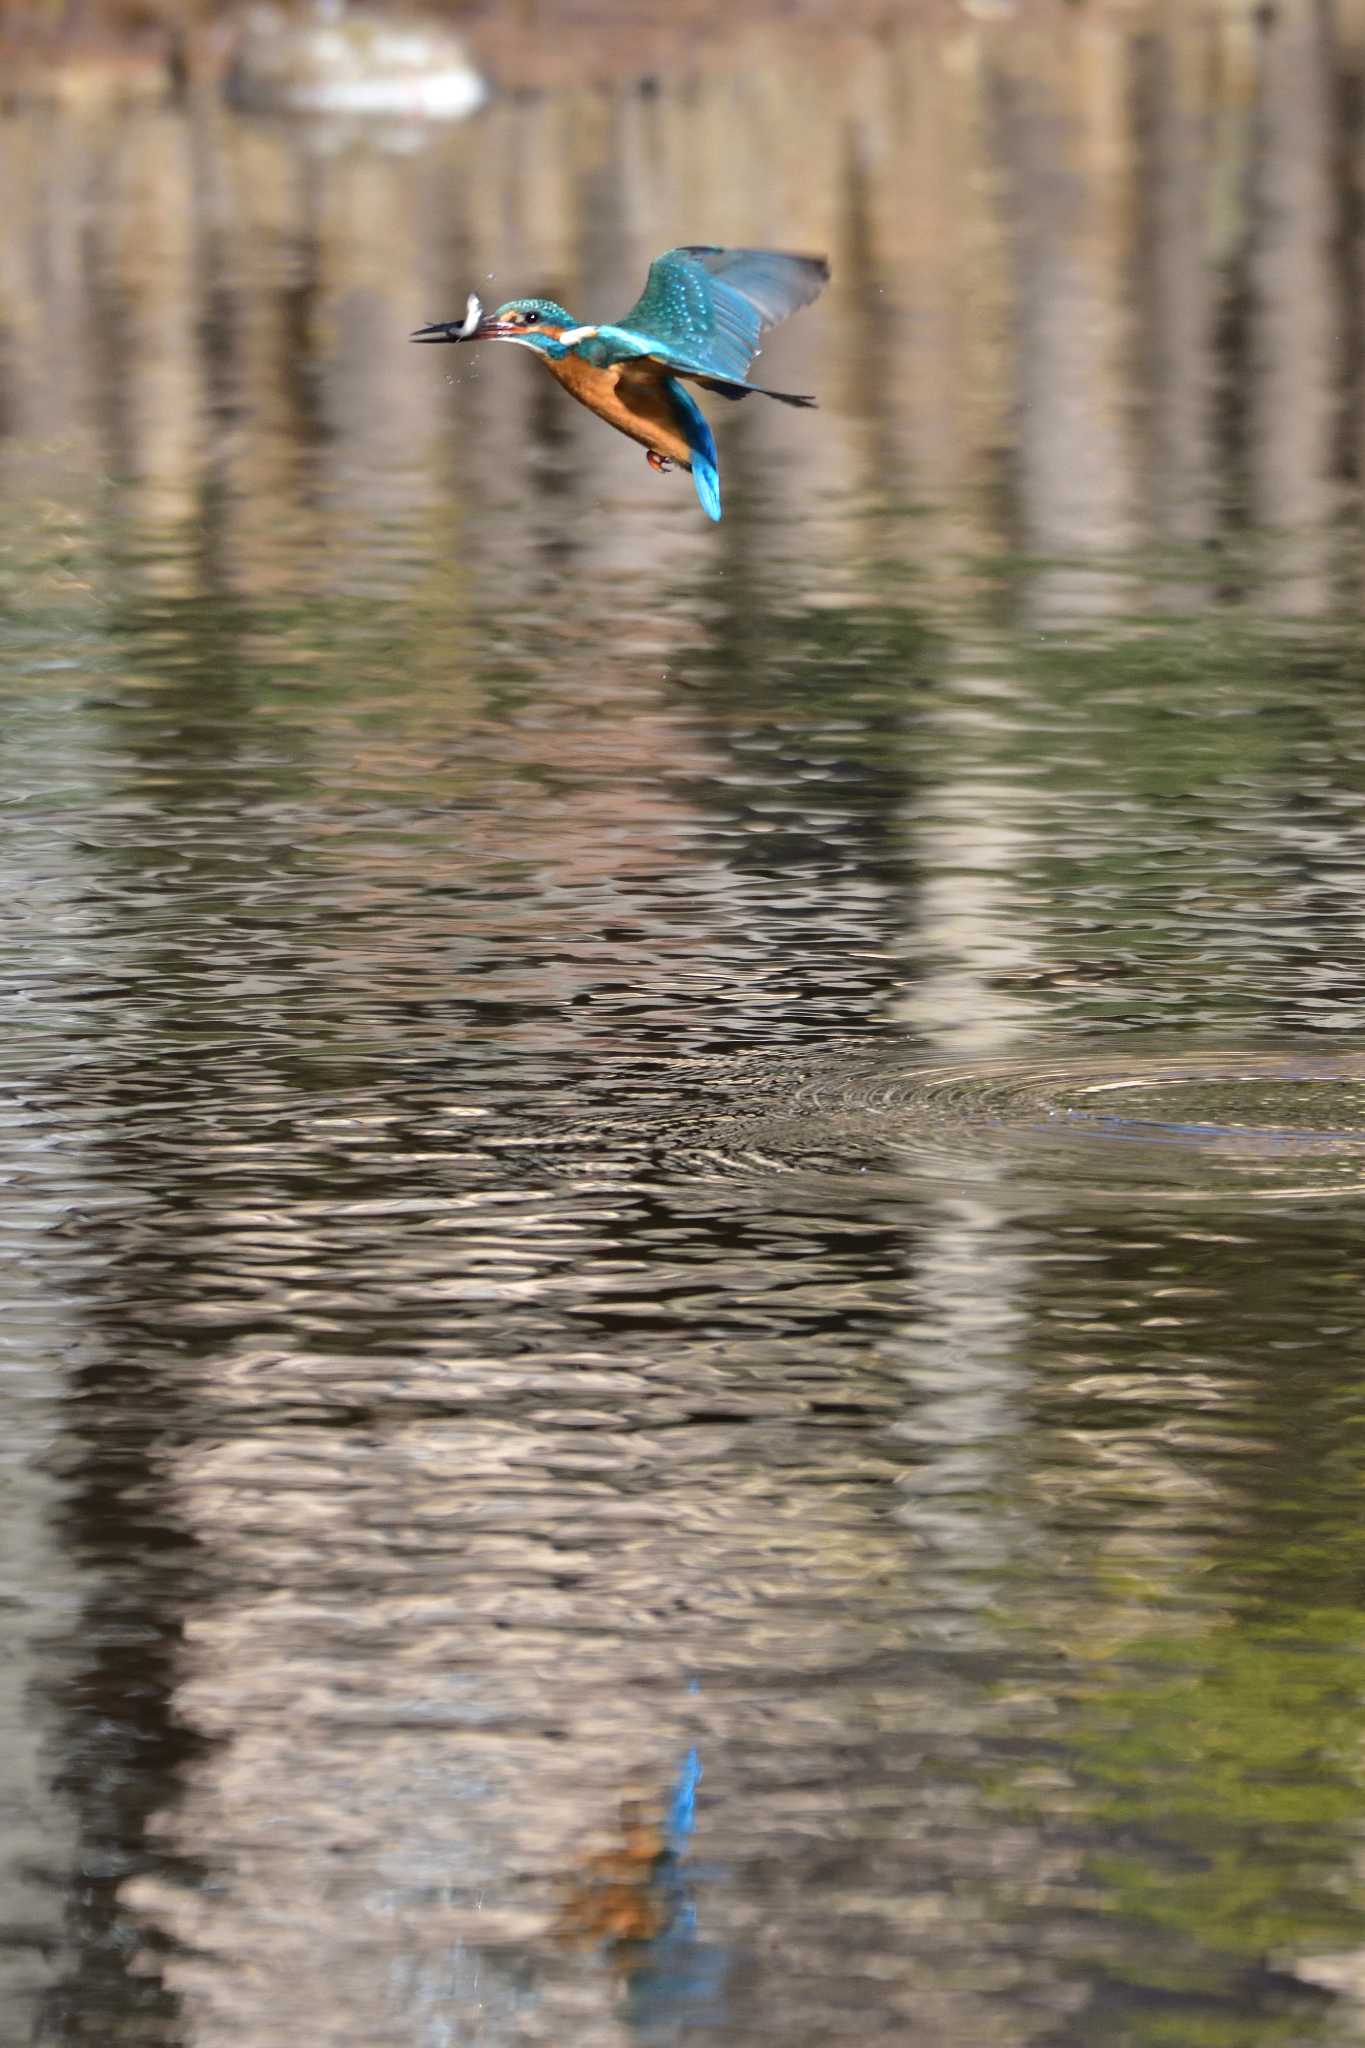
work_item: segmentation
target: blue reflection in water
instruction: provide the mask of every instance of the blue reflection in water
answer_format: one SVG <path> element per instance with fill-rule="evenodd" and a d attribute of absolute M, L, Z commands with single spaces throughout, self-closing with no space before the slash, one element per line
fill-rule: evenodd
<path fill-rule="evenodd" d="M 708 1873 L 684 1860 L 695 1829 L 697 1790 L 703 1774 L 699 1752 L 694 1744 L 682 1759 L 670 1798 L 666 1822 L 667 1846 L 656 1865 L 653 1879 L 661 1912 L 659 1931 L 649 1940 L 631 1946 L 621 1957 L 628 1988 L 625 2018 L 640 2038 L 659 2038 L 682 2028 L 719 2027 L 726 2019 L 724 1991 L 729 1959 L 726 1949 L 701 1938 L 693 1886 Z"/>
<path fill-rule="evenodd" d="M 702 1768 L 697 1748 L 694 1744 L 688 1751 L 680 1767 L 669 1805 L 667 1827 L 670 1851 L 676 1856 L 682 1855 L 695 1827 L 695 1806 L 696 1792 L 702 1777 Z"/>

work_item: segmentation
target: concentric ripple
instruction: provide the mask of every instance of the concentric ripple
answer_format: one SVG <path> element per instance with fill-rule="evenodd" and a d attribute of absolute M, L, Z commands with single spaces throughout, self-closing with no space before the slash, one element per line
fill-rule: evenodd
<path fill-rule="evenodd" d="M 733 1170 L 763 1166 L 793 1172 L 850 1173 L 888 1179 L 1070 1185 L 1076 1193 L 1196 1200 L 1240 1195 L 1266 1199 L 1339 1197 L 1365 1193 L 1365 1056 L 1228 1051 L 1191 1053 L 1105 1050 L 945 1065 L 857 1060 L 805 1072 L 779 1112 L 738 1121 L 710 1150 Z"/>

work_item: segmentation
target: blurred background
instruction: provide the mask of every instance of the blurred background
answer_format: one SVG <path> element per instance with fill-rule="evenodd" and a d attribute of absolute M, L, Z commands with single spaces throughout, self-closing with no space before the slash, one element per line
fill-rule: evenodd
<path fill-rule="evenodd" d="M 1365 1213 L 1365 656 L 1360 633 L 1365 306 L 1365 0 L 807 0 L 785 7 L 516 0 L 437 12 L 13 3 L 0 7 L 0 1846 L 0 2040 L 75 2048 L 614 2048 L 692 2040 L 976 2048 L 1305 2048 L 1365 2041 Z M 726 509 L 718 527 L 515 349 L 411 349 L 410 329 L 513 294 L 552 294 L 583 320 L 623 313 L 657 252 L 689 240 L 826 252 L 829 291 L 766 343 L 762 375 L 821 408 L 714 407 Z"/>
<path fill-rule="evenodd" d="M 1300 609 L 1325 601 L 1332 548 L 1354 508 L 1360 444 L 1360 93 L 1365 7 L 924 3 L 859 18 L 856 6 L 712 21 L 704 8 L 597 16 L 588 9 L 512 7 L 390 31 L 386 16 L 6 9 L 2 381 L 7 482 L 42 483 L 119 481 L 118 519 L 212 536 L 219 577 L 255 590 L 291 550 L 349 588 L 402 526 L 442 519 L 462 563 L 504 501 L 517 506 L 524 569 L 546 546 L 609 548 L 624 529 L 629 564 L 703 542 L 676 518 L 683 486 L 662 487 L 517 362 L 412 357 L 393 340 L 422 320 L 460 313 L 466 295 L 551 291 L 584 316 L 625 310 L 654 252 L 689 237 L 827 250 L 835 279 L 826 305 L 770 342 L 785 379 L 818 387 L 827 416 L 814 432 L 765 408 L 727 423 L 731 474 L 773 473 L 818 529 L 854 496 L 887 517 L 910 498 L 930 517 L 902 558 L 964 558 L 1006 549 L 1212 541 L 1261 525 L 1294 531 L 1294 584 L 1276 599 Z M 631 520 L 592 517 L 604 491 Z M 830 568 L 850 551 L 829 535 Z"/>

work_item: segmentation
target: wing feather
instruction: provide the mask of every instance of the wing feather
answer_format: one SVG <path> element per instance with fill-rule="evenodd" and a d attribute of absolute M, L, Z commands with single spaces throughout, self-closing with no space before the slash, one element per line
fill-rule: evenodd
<path fill-rule="evenodd" d="M 672 249 L 652 263 L 642 297 L 618 323 L 598 331 L 607 346 L 625 353 L 647 353 L 677 369 L 742 382 L 765 331 L 812 301 L 824 287 L 830 273 L 826 259 L 763 249 L 729 249 L 697 245 Z"/>

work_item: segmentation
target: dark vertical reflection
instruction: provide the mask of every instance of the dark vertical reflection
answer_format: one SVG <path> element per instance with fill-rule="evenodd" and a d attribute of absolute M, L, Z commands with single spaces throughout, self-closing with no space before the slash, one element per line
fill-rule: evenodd
<path fill-rule="evenodd" d="M 208 1220 L 198 1185 L 184 1173 L 177 1141 L 148 1144 L 138 1135 L 169 1116 L 169 1131 L 192 1129 L 196 1106 L 215 1091 L 215 1055 L 196 1026 L 185 939 L 194 935 L 192 904 L 201 892 L 243 887 L 251 865 L 210 836 L 201 849 L 176 823 L 260 797 L 240 751 L 250 723 L 251 695 L 234 604 L 197 595 L 168 603 L 129 589 L 108 630 L 157 692 L 150 718 L 133 702 L 106 706 L 105 718 L 124 784 L 123 800 L 144 822 L 131 844 L 106 846 L 88 880 L 93 902 L 120 895 L 131 909 L 118 943 L 74 994 L 91 1005 L 90 1051 L 101 1044 L 106 1006 L 131 1005 L 130 1020 L 110 1034 L 117 1045 L 44 1090 L 43 1111 L 62 1129 L 82 1131 L 87 1200 L 61 1227 L 62 1249 L 77 1274 L 83 1336 L 70 1374 L 56 1461 L 65 1483 L 59 1528 L 88 1593 L 68 1632 L 49 1644 L 48 1710 L 58 1762 L 52 1787 L 75 1814 L 76 1844 L 66 1884 L 66 1963 L 42 2006 L 37 2038 L 57 2044 L 123 2040 L 168 2048 L 184 2039 L 177 1997 L 164 1982 L 161 1932 L 128 1912 L 124 1889 L 174 1863 L 180 1883 L 199 1881 L 193 1854 L 168 1858 L 155 1833 L 204 1742 L 175 1706 L 184 1637 L 199 1591 L 204 1559 L 176 1499 L 175 1460 L 205 1429 L 185 1367 L 197 1351 L 192 1324 L 200 1287 L 189 1245 Z M 186 907 L 186 922 L 144 923 L 138 909 L 165 862 L 165 823 L 181 848 L 171 896 Z M 184 552 L 201 563 L 210 588 L 221 571 L 211 489 Z M 135 531 L 114 542 L 119 557 L 134 563 L 140 554 Z"/>
<path fill-rule="evenodd" d="M 903 985 L 893 964 L 899 933 L 919 917 L 919 881 L 913 837 L 904 828 L 917 792 L 915 741 L 933 685 L 934 639 L 922 616 L 910 605 L 882 599 L 849 615 L 808 606 L 761 558 L 762 533 L 741 526 L 723 571 L 694 597 L 710 623 L 705 649 L 680 663 L 701 714 L 702 731 L 726 766 L 697 792 L 707 811 L 730 828 L 737 871 L 768 883 L 764 918 L 774 938 L 785 930 L 793 944 L 781 980 L 798 1016 L 820 1015 L 829 1033 L 854 1035 L 883 1028 Z M 849 701 L 850 678 L 896 678 L 893 687 L 874 680 Z M 745 833 L 761 805 L 762 833 Z"/>
<path fill-rule="evenodd" d="M 230 438 L 241 428 L 245 412 L 245 312 L 241 279 L 235 273 L 231 231 L 231 200 L 220 150 L 210 130 L 197 127 L 191 137 L 196 322 L 195 343 L 202 370 L 202 429 L 205 443 L 199 488 L 200 528 L 196 550 L 203 587 L 217 597 L 226 597 L 232 586 Z"/>
<path fill-rule="evenodd" d="M 1237 61 L 1246 54 L 1235 41 L 1231 50 L 1220 47 L 1218 77 L 1222 92 L 1214 113 L 1213 220 L 1211 224 L 1211 268 L 1216 307 L 1213 329 L 1215 394 L 1214 443 L 1217 465 L 1217 508 L 1220 530 L 1233 536 L 1245 532 L 1251 518 L 1250 464 L 1255 422 L 1252 404 L 1254 303 L 1247 222 L 1253 158 L 1255 74 L 1251 64 Z M 1238 587 L 1235 572 L 1229 588 Z"/>
<path fill-rule="evenodd" d="M 35 2038 L 56 2044 L 105 2044 L 112 2038 L 167 2048 L 182 2040 L 176 1997 L 164 1987 L 154 1953 L 156 1937 L 138 1924 L 120 1903 L 123 1885 L 162 1862 L 148 1832 L 199 1745 L 173 1709 L 177 1661 L 195 1552 L 167 1494 L 166 1449 L 192 1425 L 163 1359 L 140 1364 L 147 1342 L 114 1309 L 106 1323 L 96 1303 L 105 1284 L 116 1297 L 131 1287 L 127 1268 L 137 1257 L 120 1249 L 118 1232 L 82 1228 L 74 1262 L 88 1271 L 92 1362 L 73 1369 L 68 1396 L 70 1420 L 59 1450 L 66 1491 L 57 1527 L 88 1592 L 70 1633 L 50 1641 L 43 1688 L 57 1765 L 51 1787 L 76 1817 L 73 1863 L 65 1878 L 63 1968 L 40 2006 Z M 120 1162 L 113 1156 L 104 1165 L 116 1180 Z"/>
<path fill-rule="evenodd" d="M 850 358 L 846 370 L 847 386 L 857 393 L 859 418 L 865 430 L 864 469 L 875 492 L 886 497 L 916 490 L 917 480 L 908 470 L 895 401 L 899 366 L 914 347 L 917 330 L 930 316 L 916 301 L 914 279 L 890 275 L 875 242 L 872 191 L 866 150 L 855 131 L 848 134 L 842 196 L 845 209 L 843 278 L 853 306 Z"/>
<path fill-rule="evenodd" d="M 276 291 L 276 314 L 271 381 L 283 401 L 282 434 L 302 465 L 300 503 L 316 510 L 321 482 L 317 452 L 329 435 L 322 393 L 322 337 L 319 331 L 321 288 L 320 167 L 309 154 L 301 152 L 295 166 L 297 196 L 288 231 L 275 253 L 281 276 Z"/>
<path fill-rule="evenodd" d="M 133 408 L 137 343 L 136 329 L 127 286 L 102 236 L 99 211 L 91 208 L 83 236 L 83 268 L 87 301 L 79 310 L 77 331 L 85 335 L 92 369 L 93 411 L 110 473 L 122 483 L 138 475 L 143 459 Z"/>

